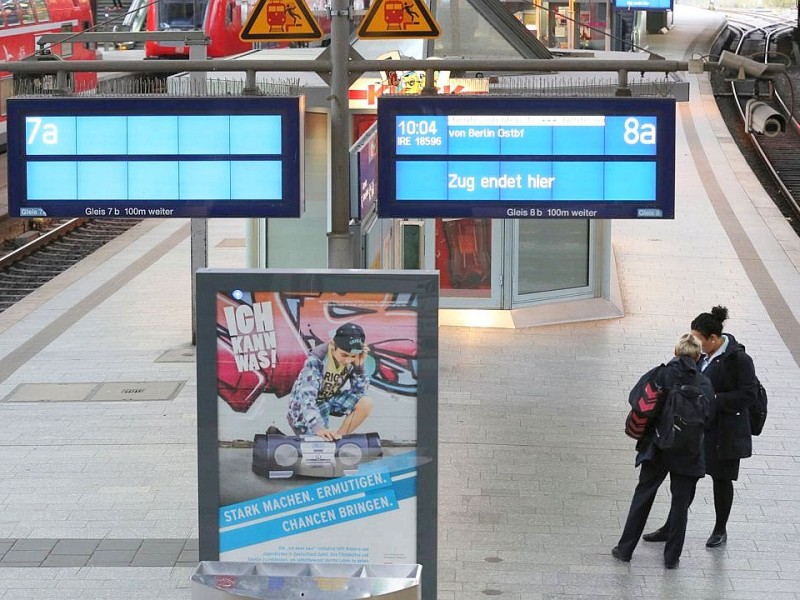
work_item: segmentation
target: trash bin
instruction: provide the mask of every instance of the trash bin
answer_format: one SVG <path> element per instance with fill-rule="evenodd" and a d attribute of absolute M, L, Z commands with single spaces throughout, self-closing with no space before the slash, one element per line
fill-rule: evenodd
<path fill-rule="evenodd" d="M 398 564 L 394 565 L 367 565 L 276 563 L 256 563 L 205 561 L 200 563 L 191 578 L 192 586 L 192 600 L 276 599 L 287 600 L 351 600 L 369 598 L 377 598 L 387 600 L 420 600 L 421 565 Z"/>

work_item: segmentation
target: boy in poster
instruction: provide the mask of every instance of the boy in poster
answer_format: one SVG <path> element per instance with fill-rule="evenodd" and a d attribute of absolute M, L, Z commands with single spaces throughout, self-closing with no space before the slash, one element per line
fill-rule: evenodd
<path fill-rule="evenodd" d="M 370 414 L 373 404 L 371 398 L 365 396 L 369 381 L 364 369 L 367 356 L 364 331 L 358 324 L 348 323 L 339 327 L 331 340 L 315 347 L 310 353 L 291 390 L 288 415 L 289 423 L 296 435 L 312 433 L 326 440 L 333 441 L 353 432 Z M 337 431 L 329 428 L 329 416 L 345 417 Z"/>

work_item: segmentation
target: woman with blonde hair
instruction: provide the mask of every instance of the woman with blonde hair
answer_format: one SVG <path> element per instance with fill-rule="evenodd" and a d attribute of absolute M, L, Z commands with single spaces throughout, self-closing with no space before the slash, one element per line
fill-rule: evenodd
<path fill-rule="evenodd" d="M 635 489 L 627 519 L 619 542 L 612 550 L 612 556 L 624 562 L 629 562 L 641 536 L 658 490 L 665 477 L 670 475 L 671 507 L 664 533 L 666 544 L 664 551 L 664 564 L 667 569 L 677 568 L 684 543 L 689 507 L 693 499 L 697 482 L 706 472 L 703 442 L 703 431 L 712 417 L 713 388 L 709 379 L 700 372 L 698 362 L 701 356 L 701 341 L 692 334 L 683 334 L 674 348 L 675 357 L 662 367 L 657 367 L 644 375 L 636 385 L 640 386 L 644 381 L 654 381 L 656 388 L 662 390 L 659 394 L 660 414 L 637 443 L 636 466 L 641 466 L 639 480 Z M 679 415 L 667 412 L 667 398 L 672 398 L 670 391 L 681 390 L 682 394 L 687 387 L 686 398 L 691 397 L 695 414 L 700 416 L 696 425 L 697 440 L 693 447 L 671 447 L 661 443 L 664 432 L 680 426 Z"/>

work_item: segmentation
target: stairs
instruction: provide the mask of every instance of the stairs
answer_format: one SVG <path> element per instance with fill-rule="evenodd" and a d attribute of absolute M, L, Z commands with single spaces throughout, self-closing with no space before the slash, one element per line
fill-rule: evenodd
<path fill-rule="evenodd" d="M 146 10 L 146 0 L 122 0 L 123 9 L 115 9 L 112 0 L 96 0 L 97 5 L 95 23 L 96 26 L 95 31 L 138 31 L 145 29 Z M 139 12 L 135 12 L 129 15 L 127 14 L 137 6 L 142 7 Z"/>

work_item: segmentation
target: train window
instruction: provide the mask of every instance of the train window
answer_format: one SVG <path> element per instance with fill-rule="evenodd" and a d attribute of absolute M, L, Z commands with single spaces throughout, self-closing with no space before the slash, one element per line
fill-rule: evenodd
<path fill-rule="evenodd" d="M 195 21 L 194 8 L 195 0 L 190 1 L 182 0 L 167 0 L 159 3 L 158 7 L 160 15 L 159 20 L 159 29 L 163 30 L 172 28 L 183 29 L 198 27 L 202 25 L 206 7 L 206 2 L 202 1 L 196 2 L 198 9 L 198 14 Z"/>
<path fill-rule="evenodd" d="M 50 17 L 49 12 L 47 5 L 46 0 L 33 0 L 34 13 L 38 22 L 45 22 L 50 21 Z"/>
<path fill-rule="evenodd" d="M 35 20 L 33 8 L 28 0 L 21 0 L 19 4 L 20 10 L 22 17 L 22 22 L 25 24 L 35 23 Z"/>
<path fill-rule="evenodd" d="M 62 43 L 59 54 L 63 58 L 68 58 L 72 56 L 73 52 L 73 47 L 72 43 Z M 71 23 L 62 23 L 60 30 L 62 32 L 69 32 L 73 31 L 73 27 Z"/>
<path fill-rule="evenodd" d="M 226 4 L 225 23 L 226 26 L 230 26 L 233 22 L 234 14 L 234 7 L 235 9 L 234 2 L 230 1 Z"/>
<path fill-rule="evenodd" d="M 3 0 L 2 5 L 2 10 L 6 24 L 6 25 L 11 26 L 18 25 L 20 22 L 17 6 L 15 0 Z"/>

